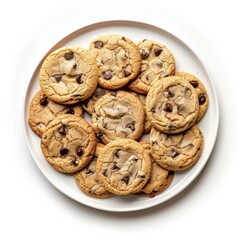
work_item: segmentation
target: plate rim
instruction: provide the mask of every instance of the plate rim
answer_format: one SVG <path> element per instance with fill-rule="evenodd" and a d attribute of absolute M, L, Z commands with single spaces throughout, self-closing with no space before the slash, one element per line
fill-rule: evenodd
<path fill-rule="evenodd" d="M 32 71 L 24 93 L 23 110 L 24 115 L 22 119 L 24 134 L 25 141 L 31 154 L 31 156 L 38 167 L 40 171 L 49 182 L 59 191 L 73 200 L 86 206 L 100 210 L 112 212 L 129 212 L 142 210 L 154 207 L 168 201 L 176 196 L 187 188 L 199 175 L 204 168 L 208 161 L 213 151 L 217 138 L 219 127 L 219 103 L 217 94 L 212 77 L 208 68 L 203 60 L 196 50 L 187 41 L 175 34 L 161 26 L 158 26 L 150 22 L 145 22 L 133 20 L 117 19 L 119 20 L 113 19 L 115 20 L 106 20 L 88 23 L 88 24 L 83 23 L 82 26 L 66 35 L 54 44 L 43 56 L 37 63 L 35 67 L 34 71 Z M 93 199 L 87 203 L 88 199 L 86 197 L 87 201 L 81 201 L 75 196 L 75 192 L 71 189 L 64 189 L 67 187 L 61 182 L 58 183 L 59 179 L 49 176 L 48 172 L 37 160 L 30 146 L 30 143 L 27 134 L 28 113 L 27 112 L 27 99 L 30 89 L 32 85 L 32 80 L 34 77 L 40 64 L 42 63 L 45 58 L 52 50 L 72 36 L 81 30 L 93 27 L 100 24 L 111 24 L 111 23 L 116 25 L 127 24 L 135 24 L 148 26 L 153 27 L 170 35 L 174 37 L 179 41 L 185 45 L 196 57 L 202 65 L 208 77 L 212 90 L 215 107 L 214 109 L 216 114 L 215 119 L 216 123 L 214 127 L 214 132 L 211 133 L 213 140 L 209 151 L 206 155 L 206 160 L 202 162 L 200 166 L 196 169 L 194 174 L 190 177 L 186 178 L 182 187 L 174 191 L 169 192 L 168 196 L 161 201 L 160 202 L 153 199 L 152 203 L 145 204 L 144 206 L 140 204 L 135 203 L 136 205 L 131 208 L 119 208 L 115 206 L 110 209 L 104 204 L 99 205 L 93 204 L 99 200 Z"/>

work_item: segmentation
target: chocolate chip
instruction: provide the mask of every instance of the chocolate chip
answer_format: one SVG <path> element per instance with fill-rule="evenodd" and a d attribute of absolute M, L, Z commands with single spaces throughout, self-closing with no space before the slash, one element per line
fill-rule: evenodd
<path fill-rule="evenodd" d="M 167 98 L 168 97 L 173 97 L 174 96 L 174 92 L 173 94 L 169 88 L 167 92 L 168 94 Z"/>
<path fill-rule="evenodd" d="M 112 168 L 112 170 L 119 170 L 120 169 L 116 164 L 115 162 Z"/>
<path fill-rule="evenodd" d="M 58 130 L 59 133 L 63 135 L 66 135 L 66 125 L 62 124 L 62 125 Z"/>
<path fill-rule="evenodd" d="M 103 42 L 101 41 L 97 41 L 94 43 L 94 47 L 99 49 L 103 47 Z"/>
<path fill-rule="evenodd" d="M 42 98 L 42 100 L 41 98 L 39 102 L 41 106 L 46 106 L 48 103 L 48 98 L 46 96 Z"/>
<path fill-rule="evenodd" d="M 68 51 L 64 54 L 64 58 L 67 60 L 71 60 L 74 56 L 74 53 L 72 51 Z"/>
<path fill-rule="evenodd" d="M 147 39 L 144 39 L 143 42 L 147 41 Z"/>
<path fill-rule="evenodd" d="M 67 108 L 67 110 L 66 114 L 74 114 L 76 112 L 71 108 Z"/>
<path fill-rule="evenodd" d="M 76 153 L 78 156 L 82 156 L 84 152 L 84 151 L 83 147 L 79 146 L 76 148 Z"/>
<path fill-rule="evenodd" d="M 164 109 L 163 110 L 167 112 L 172 112 L 173 108 L 172 110 L 172 107 L 170 103 L 166 103 Z"/>
<path fill-rule="evenodd" d="M 109 72 L 104 72 L 103 75 L 104 79 L 109 80 L 112 78 L 112 74 Z"/>
<path fill-rule="evenodd" d="M 125 37 L 122 37 L 122 40 L 125 41 L 126 41 Z"/>
<path fill-rule="evenodd" d="M 68 154 L 69 150 L 66 148 L 64 148 L 60 150 L 60 155 L 62 156 Z"/>
<path fill-rule="evenodd" d="M 79 162 L 79 159 L 78 161 L 75 157 L 71 162 L 74 166 L 78 166 Z"/>
<path fill-rule="evenodd" d="M 96 134 L 96 138 L 100 141 L 101 141 L 101 138 L 103 134 L 104 133 L 100 132 Z"/>
<path fill-rule="evenodd" d="M 152 113 L 156 113 L 156 110 L 154 109 L 151 110 Z"/>
<path fill-rule="evenodd" d="M 189 82 L 191 83 L 190 84 L 195 88 L 197 88 L 199 84 L 198 81 L 193 80 Z"/>
<path fill-rule="evenodd" d="M 132 129 L 130 130 L 135 131 L 135 123 L 129 123 L 126 127 Z"/>
<path fill-rule="evenodd" d="M 94 172 L 88 168 L 87 172 L 85 173 L 88 175 L 92 175 Z"/>
<path fill-rule="evenodd" d="M 53 76 L 57 82 L 60 82 L 62 78 L 62 74 L 54 74 Z"/>
<path fill-rule="evenodd" d="M 131 160 L 135 162 L 139 161 L 138 160 L 138 158 L 137 157 L 133 157 Z"/>
<path fill-rule="evenodd" d="M 121 179 L 121 181 L 125 182 L 127 185 L 129 181 L 129 177 L 125 177 Z"/>
<path fill-rule="evenodd" d="M 106 169 L 102 171 L 102 174 L 105 176 L 107 176 L 107 169 Z"/>
<path fill-rule="evenodd" d="M 76 78 L 77 83 L 82 84 L 83 82 L 82 75 L 84 74 L 79 74 Z"/>
<path fill-rule="evenodd" d="M 177 128 L 176 124 L 172 123 L 171 122 L 168 126 L 168 128 L 172 130 L 176 130 Z"/>
<path fill-rule="evenodd" d="M 73 68 L 76 69 L 77 69 L 77 64 L 74 64 Z"/>
<path fill-rule="evenodd" d="M 157 48 L 155 48 L 154 51 L 155 55 L 158 56 L 161 54 L 162 50 L 163 49 Z"/>
<path fill-rule="evenodd" d="M 177 150 L 173 148 L 172 148 L 170 152 L 170 156 L 173 158 L 174 158 L 180 154 L 181 153 Z"/>
<path fill-rule="evenodd" d="M 142 59 L 146 59 L 148 57 L 149 53 L 146 51 L 144 50 L 146 49 L 142 49 L 141 53 L 141 57 Z"/>
<path fill-rule="evenodd" d="M 204 94 L 202 92 L 201 95 L 200 93 L 198 97 L 199 101 L 199 104 L 202 105 L 206 102 L 206 98 Z"/>
<path fill-rule="evenodd" d="M 104 123 L 103 127 L 106 129 L 108 129 L 107 124 L 108 123 Z"/>
<path fill-rule="evenodd" d="M 127 77 L 131 75 L 131 73 L 129 71 L 125 70 L 124 71 L 124 76 Z"/>

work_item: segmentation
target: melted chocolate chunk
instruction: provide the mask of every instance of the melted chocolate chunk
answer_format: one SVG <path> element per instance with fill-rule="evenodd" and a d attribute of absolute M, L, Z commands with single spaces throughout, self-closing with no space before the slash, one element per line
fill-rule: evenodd
<path fill-rule="evenodd" d="M 73 68 L 76 69 L 77 69 L 77 64 L 74 64 Z"/>
<path fill-rule="evenodd" d="M 172 158 L 174 158 L 180 154 L 181 153 L 177 150 L 173 148 L 172 147 L 170 154 Z"/>
<path fill-rule="evenodd" d="M 109 80 L 112 78 L 112 74 L 110 72 L 107 72 L 103 73 L 103 75 L 104 79 Z"/>
<path fill-rule="evenodd" d="M 198 97 L 199 101 L 199 104 L 202 105 L 206 102 L 206 98 L 204 94 L 202 92 L 201 95 L 200 93 Z"/>
<path fill-rule="evenodd" d="M 41 106 L 46 106 L 48 103 L 48 98 L 46 96 L 42 98 L 42 100 L 41 98 L 39 102 Z"/>
<path fill-rule="evenodd" d="M 84 148 L 82 146 L 78 146 L 76 149 L 76 153 L 78 156 L 82 156 L 84 152 Z"/>
<path fill-rule="evenodd" d="M 67 51 L 64 55 L 64 57 L 67 61 L 73 59 L 74 55 L 75 54 L 71 51 Z"/>
<path fill-rule="evenodd" d="M 129 71 L 125 70 L 124 71 L 124 76 L 127 77 L 131 75 L 131 73 Z"/>
<path fill-rule="evenodd" d="M 125 177 L 121 179 L 121 181 L 125 182 L 127 185 L 129 181 L 129 177 Z"/>
<path fill-rule="evenodd" d="M 103 47 L 103 45 L 104 45 L 102 41 L 97 41 L 94 43 L 94 47 L 99 49 Z"/>
<path fill-rule="evenodd" d="M 145 52 L 145 49 L 142 49 L 141 53 L 141 57 L 143 60 L 147 58 L 149 54 L 146 50 Z"/>
<path fill-rule="evenodd" d="M 66 125 L 62 124 L 62 125 L 58 130 L 59 133 L 63 135 L 66 135 Z"/>
<path fill-rule="evenodd" d="M 54 74 L 53 76 L 57 82 L 60 82 L 62 78 L 62 74 Z"/>
<path fill-rule="evenodd" d="M 199 84 L 198 85 L 198 81 L 193 80 L 189 82 L 191 83 L 190 84 L 195 88 L 197 88 Z"/>
<path fill-rule="evenodd" d="M 63 156 L 67 154 L 68 154 L 69 150 L 66 148 L 62 148 L 60 151 L 60 155 Z"/>
<path fill-rule="evenodd" d="M 157 48 L 155 48 L 154 51 L 155 55 L 158 56 L 161 54 L 162 50 L 163 49 Z"/>
<path fill-rule="evenodd" d="M 166 103 L 166 104 L 163 110 L 167 112 L 172 112 L 173 108 L 172 110 L 172 107 L 170 103 Z"/>
<path fill-rule="evenodd" d="M 83 82 L 82 75 L 84 74 L 79 74 L 76 78 L 77 83 L 82 84 Z"/>

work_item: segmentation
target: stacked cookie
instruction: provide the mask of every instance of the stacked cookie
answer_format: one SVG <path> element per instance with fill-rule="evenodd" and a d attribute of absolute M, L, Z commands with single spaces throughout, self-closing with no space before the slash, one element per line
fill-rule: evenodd
<path fill-rule="evenodd" d="M 32 129 L 41 139 L 41 149 L 46 159 L 55 170 L 64 173 L 72 173 L 79 188 L 88 195 L 97 198 L 106 198 L 116 195 L 130 195 L 154 197 L 169 186 L 174 176 L 174 172 L 190 168 L 199 158 L 203 148 L 203 136 L 196 124 L 204 115 L 208 106 L 208 99 L 206 91 L 200 80 L 191 74 L 183 72 L 175 72 L 175 63 L 173 55 L 165 45 L 151 40 L 144 40 L 136 44 L 129 39 L 120 35 L 103 35 L 92 41 L 88 51 L 78 47 L 64 47 L 53 52 L 46 58 L 41 67 L 39 79 L 41 89 L 32 99 L 29 115 L 29 124 Z M 149 142 L 139 141 L 143 135 L 151 133 Z M 83 117 L 91 114 L 92 122 L 87 122 Z"/>

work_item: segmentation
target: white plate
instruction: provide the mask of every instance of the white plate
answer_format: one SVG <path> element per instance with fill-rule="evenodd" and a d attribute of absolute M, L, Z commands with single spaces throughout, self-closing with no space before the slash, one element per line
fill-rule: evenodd
<path fill-rule="evenodd" d="M 202 131 L 205 139 L 205 145 L 201 156 L 197 163 L 190 169 L 175 174 L 173 182 L 165 191 L 153 198 L 137 197 L 133 196 L 115 197 L 108 199 L 95 199 L 87 196 L 80 191 L 71 175 L 63 174 L 56 171 L 48 164 L 43 155 L 39 146 L 40 140 L 31 130 L 28 124 L 28 115 L 30 102 L 35 93 L 40 89 L 38 82 L 38 75 L 42 60 L 39 64 L 34 72 L 29 84 L 26 94 L 24 114 L 24 125 L 26 140 L 29 148 L 34 160 L 41 171 L 50 182 L 59 190 L 71 198 L 81 203 L 94 208 L 110 211 L 122 212 L 133 211 L 144 209 L 160 204 L 172 198 L 186 188 L 199 174 L 208 160 L 214 146 L 217 135 L 219 120 L 219 109 L 217 95 L 210 75 L 203 62 L 199 57 L 186 43 L 167 31 L 155 26 L 140 22 L 126 21 L 108 21 L 93 24 L 80 29 L 67 36 L 56 44 L 49 52 L 61 47 L 69 45 L 78 45 L 84 48 L 88 48 L 90 42 L 100 34 L 114 33 L 124 35 L 134 41 L 138 41 L 144 39 L 152 39 L 164 43 L 172 52 L 175 58 L 177 71 L 186 71 L 192 73 L 201 79 L 207 90 L 209 98 L 209 106 L 207 112 L 198 125 Z"/>

